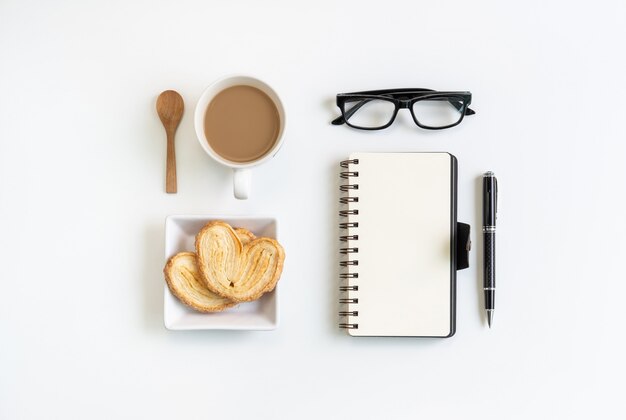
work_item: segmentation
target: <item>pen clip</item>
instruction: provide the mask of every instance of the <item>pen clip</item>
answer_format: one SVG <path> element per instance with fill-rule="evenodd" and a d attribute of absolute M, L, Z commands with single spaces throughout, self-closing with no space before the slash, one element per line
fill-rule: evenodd
<path fill-rule="evenodd" d="M 498 183 L 497 178 L 494 177 L 495 191 L 495 217 L 497 221 L 498 209 Z"/>

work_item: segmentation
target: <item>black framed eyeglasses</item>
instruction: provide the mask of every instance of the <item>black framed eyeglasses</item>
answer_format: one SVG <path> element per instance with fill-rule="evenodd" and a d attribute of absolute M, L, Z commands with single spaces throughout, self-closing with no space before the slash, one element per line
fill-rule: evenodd
<path fill-rule="evenodd" d="M 341 93 L 337 95 L 337 105 L 341 111 L 342 115 L 331 122 L 335 125 L 346 124 L 351 127 L 364 130 L 377 130 L 389 127 L 394 121 L 399 109 L 406 108 L 410 110 L 414 122 L 421 128 L 435 130 L 448 128 L 458 125 L 463 119 L 465 115 L 472 115 L 476 112 L 469 108 L 471 101 L 471 92 L 463 91 L 447 92 L 421 88 L 377 90 L 348 93 Z"/>

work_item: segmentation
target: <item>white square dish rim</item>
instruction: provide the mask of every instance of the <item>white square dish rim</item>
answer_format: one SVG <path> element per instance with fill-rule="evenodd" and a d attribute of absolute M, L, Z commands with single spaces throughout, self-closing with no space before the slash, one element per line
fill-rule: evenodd
<path fill-rule="evenodd" d="M 169 330 L 273 330 L 278 327 L 280 318 L 279 307 L 279 285 L 271 292 L 265 294 L 258 301 L 242 303 L 222 312 L 205 314 L 195 311 L 180 302 L 170 291 L 166 283 L 164 285 L 164 327 Z M 254 227 L 249 228 L 256 223 L 266 226 L 274 230 L 274 235 L 264 235 L 278 240 L 278 222 L 275 217 L 265 216 L 222 215 L 188 214 L 175 214 L 165 217 L 165 258 L 163 265 L 171 255 L 188 250 L 189 246 L 182 249 L 173 244 L 174 240 L 180 241 L 180 236 L 172 238 L 171 223 L 194 223 L 203 225 L 213 220 L 221 220 L 232 225 L 249 229 L 256 234 Z M 175 320 L 173 311 L 183 312 L 194 320 L 194 322 L 181 321 L 180 314 Z M 263 312 L 271 312 L 269 316 Z M 245 321 L 239 318 L 249 318 Z"/>

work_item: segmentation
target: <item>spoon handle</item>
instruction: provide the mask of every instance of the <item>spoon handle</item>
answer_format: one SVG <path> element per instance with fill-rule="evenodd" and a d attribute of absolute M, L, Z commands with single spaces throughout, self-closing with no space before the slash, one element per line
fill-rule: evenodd
<path fill-rule="evenodd" d="M 166 193 L 177 193 L 176 161 L 175 152 L 174 133 L 171 133 L 168 129 L 167 136 L 167 150 L 166 173 Z"/>

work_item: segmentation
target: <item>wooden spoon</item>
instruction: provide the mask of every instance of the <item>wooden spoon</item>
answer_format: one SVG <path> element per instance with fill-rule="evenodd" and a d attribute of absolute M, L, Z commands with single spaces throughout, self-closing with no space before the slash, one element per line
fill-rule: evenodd
<path fill-rule="evenodd" d="M 175 150 L 174 144 L 175 138 L 175 133 L 183 115 L 184 107 L 184 103 L 180 94 L 172 90 L 168 90 L 161 93 L 158 98 L 156 106 L 159 117 L 166 131 L 167 137 L 167 152 L 166 175 L 166 193 L 177 193 L 176 165 Z"/>

